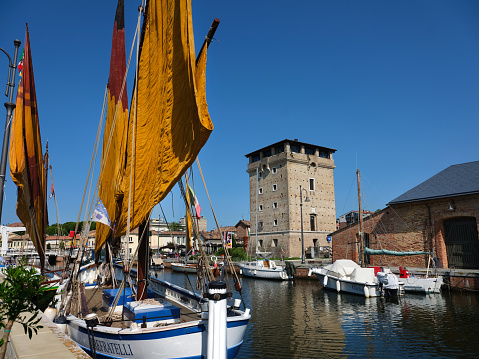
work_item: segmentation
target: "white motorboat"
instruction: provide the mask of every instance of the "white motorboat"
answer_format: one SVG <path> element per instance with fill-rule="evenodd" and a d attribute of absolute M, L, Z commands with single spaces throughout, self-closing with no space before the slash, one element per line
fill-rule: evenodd
<path fill-rule="evenodd" d="M 241 272 L 244 276 L 258 278 L 269 279 L 286 280 L 291 279 L 294 277 L 286 271 L 286 266 L 281 265 L 277 265 L 274 261 L 267 259 L 263 259 L 254 261 L 246 262 L 242 262 L 238 264 Z"/>
<path fill-rule="evenodd" d="M 418 276 L 412 275 L 409 271 L 402 267 L 399 267 L 400 273 L 399 282 L 402 283 L 406 292 L 411 292 L 427 294 L 432 293 L 440 293 L 440 290 L 443 283 L 443 276 Z"/>
<path fill-rule="evenodd" d="M 338 292 L 344 292 L 356 294 L 368 297 L 374 297 L 381 296 L 381 292 L 374 268 L 363 268 L 353 261 L 345 259 L 336 260 L 333 264 L 318 268 L 310 268 L 309 275 L 313 274 L 317 276 L 324 288 L 334 290 Z M 384 271 L 390 272 L 390 270 L 386 269 Z M 400 288 L 399 293 L 403 292 Z"/>

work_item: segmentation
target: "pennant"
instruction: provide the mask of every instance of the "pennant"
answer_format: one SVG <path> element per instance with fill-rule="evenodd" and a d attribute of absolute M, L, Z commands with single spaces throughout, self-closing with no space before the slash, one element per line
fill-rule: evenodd
<path fill-rule="evenodd" d="M 225 231 L 224 234 L 224 241 L 226 248 L 232 248 L 232 233 Z"/>
<path fill-rule="evenodd" d="M 54 187 L 52 182 L 51 189 L 51 195 L 50 193 L 49 199 L 50 199 L 55 196 Z"/>
<path fill-rule="evenodd" d="M 39 255 L 42 269 L 45 264 L 45 253 L 46 223 L 48 223 L 46 205 L 46 173 L 44 167 L 35 89 L 31 51 L 30 46 L 28 26 L 27 24 L 25 46 L 20 63 L 21 79 L 17 90 L 16 107 L 12 121 L 9 155 L 10 170 L 12 178 L 17 187 L 17 215 L 24 225 Z"/>
<path fill-rule="evenodd" d="M 192 204 L 192 206 L 195 210 L 197 220 L 201 218 L 200 211 L 201 213 L 201 208 L 196 196 L 193 190 L 190 185 L 188 185 L 190 200 Z"/>
<path fill-rule="evenodd" d="M 109 227 L 110 227 L 111 223 L 106 209 L 101 200 L 99 198 L 98 201 L 95 207 L 94 212 L 92 218 L 93 221 L 102 223 Z"/>

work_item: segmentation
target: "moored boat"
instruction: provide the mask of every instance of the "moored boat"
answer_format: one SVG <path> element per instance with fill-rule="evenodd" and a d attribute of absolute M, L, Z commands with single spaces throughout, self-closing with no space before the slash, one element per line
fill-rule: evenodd
<path fill-rule="evenodd" d="M 238 263 L 238 268 L 239 266 L 241 272 L 244 276 L 257 278 L 268 279 L 287 280 L 293 278 L 292 274 L 287 271 L 285 266 L 281 265 L 277 265 L 276 262 L 268 259 L 261 259 L 254 261 L 246 262 L 242 262 Z"/>
<path fill-rule="evenodd" d="M 176 263 L 172 262 L 174 263 L 171 263 L 171 269 L 178 272 L 197 273 L 197 266 L 196 264 Z"/>

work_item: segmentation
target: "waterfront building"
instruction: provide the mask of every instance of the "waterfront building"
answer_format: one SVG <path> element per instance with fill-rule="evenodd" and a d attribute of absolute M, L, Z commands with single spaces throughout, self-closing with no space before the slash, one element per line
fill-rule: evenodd
<path fill-rule="evenodd" d="M 249 176 L 250 198 L 250 238 L 248 246 L 248 254 L 254 254 L 257 240 L 258 252 L 271 252 L 273 257 L 278 257 L 282 255 L 289 257 L 301 257 L 303 233 L 305 251 L 310 247 L 321 249 L 328 246 L 327 235 L 336 229 L 335 199 L 333 171 L 335 167 L 333 157 L 334 149 L 292 140 L 286 139 L 244 155 L 249 159 L 247 170 Z"/>
<path fill-rule="evenodd" d="M 354 210 L 346 213 L 340 216 L 337 220 L 337 229 L 343 228 L 345 227 L 359 222 L 359 212 L 358 210 Z M 370 215 L 374 213 L 374 212 L 369 211 L 365 210 L 362 210 L 363 214 L 363 216 L 362 214 L 363 220 Z"/>
<path fill-rule="evenodd" d="M 409 256 L 371 255 L 364 258 L 366 265 L 397 267 L 401 266 L 426 268 L 436 265 L 449 280 L 451 285 L 479 289 L 479 275 L 473 271 L 461 272 L 461 269 L 474 270 L 479 269 L 479 161 L 451 166 L 389 202 L 385 208 L 365 218 L 363 222 L 363 246 L 373 249 L 384 249 L 396 251 L 423 251 L 431 253 L 435 262 L 430 262 L 428 255 Z M 333 246 L 333 260 L 346 259 L 359 260 L 359 248 L 358 223 L 338 230 L 331 234 Z"/>

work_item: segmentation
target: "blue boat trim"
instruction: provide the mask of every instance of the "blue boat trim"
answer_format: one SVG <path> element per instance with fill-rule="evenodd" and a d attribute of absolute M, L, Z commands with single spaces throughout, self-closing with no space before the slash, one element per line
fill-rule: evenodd
<path fill-rule="evenodd" d="M 141 340 L 150 340 L 166 338 L 191 334 L 200 333 L 206 330 L 206 326 L 204 324 L 194 325 L 194 326 L 179 328 L 158 331 L 153 333 L 148 332 L 139 334 L 130 334 L 122 333 L 122 329 L 117 333 L 103 333 L 98 331 L 94 329 L 94 334 L 95 338 L 118 340 L 126 340 L 130 341 Z M 82 326 L 78 326 L 78 330 L 84 334 L 88 335 L 88 330 Z"/>
<path fill-rule="evenodd" d="M 243 342 L 242 340 L 238 345 L 232 347 L 227 349 L 227 357 L 228 359 L 232 359 L 236 357 Z M 118 357 L 111 356 L 97 351 L 96 353 L 96 357 L 100 359 L 117 359 Z M 173 358 L 176 359 L 206 359 L 206 356 L 200 355 L 198 356 L 185 357 L 177 358 Z M 79 345 L 87 354 L 91 355 L 92 351 L 88 348 L 81 345 Z"/>

